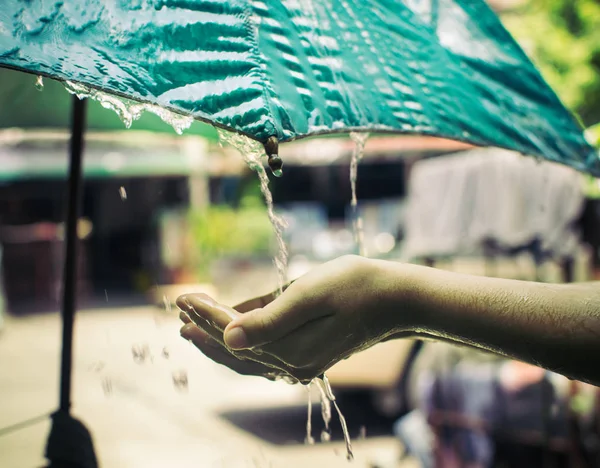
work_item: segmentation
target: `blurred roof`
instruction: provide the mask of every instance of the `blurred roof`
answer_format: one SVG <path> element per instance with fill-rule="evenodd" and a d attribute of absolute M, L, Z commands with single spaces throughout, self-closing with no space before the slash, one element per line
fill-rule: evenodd
<path fill-rule="evenodd" d="M 412 135 L 379 136 L 375 135 L 369 138 L 366 143 L 363 156 L 365 160 L 378 161 L 405 158 L 414 158 L 455 152 L 473 148 L 471 144 L 441 138 Z M 355 143 L 348 137 L 341 138 L 317 138 L 288 143 L 281 146 L 280 154 L 284 164 L 289 163 L 301 165 L 324 165 L 339 162 L 347 162 L 355 149 Z"/>
<path fill-rule="evenodd" d="M 84 177 L 93 178 L 122 177 L 152 177 L 185 176 L 205 169 L 203 162 L 208 155 L 208 144 L 205 139 L 195 136 L 181 136 L 134 131 L 122 132 L 87 132 L 83 165 Z M 68 164 L 68 151 L 69 133 L 64 130 L 43 130 L 27 131 L 20 129 L 0 130 L 0 181 L 48 178 L 66 179 Z"/>
<path fill-rule="evenodd" d="M 129 130 L 117 132 L 87 132 L 83 163 L 84 177 L 93 178 L 122 177 L 153 177 L 188 176 L 193 174 L 228 175 L 240 174 L 248 169 L 239 153 L 231 147 L 222 147 L 202 137 Z M 65 130 L 31 129 L 0 129 L 0 181 L 6 181 L 41 178 L 67 178 L 69 132 Z M 450 153 L 472 148 L 468 144 L 440 138 L 415 136 L 373 136 L 367 140 L 363 159 L 370 161 L 392 160 L 402 158 L 417 158 L 434 154 Z M 348 137 L 321 137 L 283 144 L 279 150 L 284 164 L 309 165 L 319 166 L 336 163 L 347 164 L 356 144 Z"/>

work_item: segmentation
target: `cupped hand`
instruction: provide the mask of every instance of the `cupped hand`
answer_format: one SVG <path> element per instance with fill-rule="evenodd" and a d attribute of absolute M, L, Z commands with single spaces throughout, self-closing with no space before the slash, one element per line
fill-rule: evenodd
<path fill-rule="evenodd" d="M 180 318 L 184 324 L 180 332 L 182 337 L 188 340 L 208 357 L 218 363 L 228 367 L 241 375 L 260 376 L 273 380 L 291 377 L 287 372 L 279 367 L 275 360 L 268 365 L 256 360 L 255 353 L 241 351 L 237 352 L 228 349 L 223 340 L 223 330 L 231 320 L 232 315 L 242 313 L 255 308 L 245 309 L 244 304 L 257 304 L 264 298 L 257 298 L 239 305 L 234 309 L 230 309 L 225 306 L 217 304 L 213 299 L 204 294 L 189 294 L 179 298 L 177 302 L 181 310 Z M 201 310 L 210 307 L 219 307 L 221 311 L 227 310 L 226 313 L 215 312 L 217 321 L 209 324 L 196 310 Z"/>
<path fill-rule="evenodd" d="M 376 278 L 368 260 L 354 256 L 344 256 L 320 266 L 293 282 L 279 297 L 272 294 L 246 302 L 233 309 L 217 303 L 206 295 L 187 295 L 179 297 L 177 304 L 195 324 L 184 325 L 181 335 L 193 341 L 196 346 L 208 356 L 240 373 L 267 376 L 288 374 L 301 381 L 308 381 L 320 375 L 337 362 L 378 342 L 387 332 L 380 324 L 377 308 Z"/>

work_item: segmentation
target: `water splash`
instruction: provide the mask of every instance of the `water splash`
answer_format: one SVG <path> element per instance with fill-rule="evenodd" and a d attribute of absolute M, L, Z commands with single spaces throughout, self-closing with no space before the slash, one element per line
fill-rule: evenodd
<path fill-rule="evenodd" d="M 233 132 L 229 132 L 219 129 L 218 130 L 219 139 L 221 144 L 226 143 L 238 150 L 241 154 L 249 168 L 257 173 L 259 177 L 261 190 L 267 205 L 267 214 L 274 231 L 277 244 L 277 252 L 274 259 L 274 263 L 277 269 L 278 283 L 278 290 L 281 295 L 287 277 L 287 270 L 288 252 L 287 247 L 283 238 L 283 233 L 287 225 L 285 220 L 274 212 L 273 199 L 272 195 L 269 189 L 269 179 L 262 160 L 266 157 L 264 149 L 260 143 L 240 134 Z"/>
<path fill-rule="evenodd" d="M 331 434 L 329 427 L 329 424 L 331 420 L 331 405 L 332 403 L 337 413 L 342 430 L 346 448 L 346 458 L 350 461 L 354 459 L 353 449 L 346 421 L 338 405 L 327 376 L 324 373 L 322 376 L 313 380 L 317 383 L 321 392 L 321 397 L 323 417 L 325 424 L 324 432 L 327 431 L 327 440 L 323 440 L 323 432 L 321 436 L 322 441 L 326 441 L 330 440 Z"/>
<path fill-rule="evenodd" d="M 181 392 L 186 392 L 189 387 L 189 380 L 187 370 L 183 369 L 180 369 L 172 372 L 172 381 L 175 389 Z"/>
<path fill-rule="evenodd" d="M 163 303 L 165 307 L 165 311 L 170 315 L 172 313 L 171 302 L 167 296 L 165 295 L 163 295 Z"/>
<path fill-rule="evenodd" d="M 307 423 L 306 424 L 306 433 L 305 444 L 310 445 L 314 445 L 315 441 L 312 435 L 312 407 L 311 390 L 312 382 L 309 382 L 306 386 L 307 390 L 308 398 Z"/>
<path fill-rule="evenodd" d="M 105 396 L 109 396 L 113 393 L 113 389 L 112 380 L 110 377 L 103 377 L 101 381 L 101 385 L 104 392 Z"/>
<path fill-rule="evenodd" d="M 81 99 L 87 98 L 97 101 L 106 109 L 113 110 L 124 124 L 126 128 L 130 128 L 133 122 L 139 119 L 144 112 L 149 112 L 155 114 L 174 129 L 177 134 L 181 135 L 183 131 L 190 127 L 193 122 L 193 117 L 177 114 L 159 106 L 150 104 L 138 103 L 99 91 L 81 84 L 69 81 L 65 81 L 65 87 L 67 91 Z"/>
<path fill-rule="evenodd" d="M 136 363 L 141 365 L 149 361 L 153 362 L 153 358 L 151 354 L 150 347 L 146 344 L 141 345 L 137 344 L 133 344 L 131 350 L 133 359 Z"/>
<path fill-rule="evenodd" d="M 331 431 L 330 427 L 331 415 L 331 401 L 328 396 L 323 381 L 319 377 L 313 380 L 319 390 L 320 394 L 321 404 L 321 413 L 324 425 L 324 428 L 321 433 L 320 438 L 321 442 L 329 442 L 331 439 Z"/>
<path fill-rule="evenodd" d="M 35 88 L 39 91 L 43 91 L 44 87 L 43 77 L 41 76 L 37 76 L 35 84 Z"/>
<path fill-rule="evenodd" d="M 358 163 L 363 159 L 365 145 L 369 135 L 368 133 L 361 133 L 351 132 L 350 137 L 355 144 L 355 147 L 352 154 L 350 169 L 350 179 L 352 195 L 351 201 L 351 205 L 353 213 L 353 225 L 355 240 L 358 252 L 359 255 L 366 256 L 366 250 L 364 240 L 364 231 L 362 218 L 358 212 L 356 187 Z"/>

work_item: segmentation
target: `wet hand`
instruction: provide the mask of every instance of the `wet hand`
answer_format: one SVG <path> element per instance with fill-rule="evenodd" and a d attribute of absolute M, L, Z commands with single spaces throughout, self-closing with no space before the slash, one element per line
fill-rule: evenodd
<path fill-rule="evenodd" d="M 188 340 L 208 357 L 214 361 L 227 367 L 242 375 L 261 376 L 271 380 L 278 380 L 290 376 L 287 372 L 277 367 L 266 365 L 252 358 L 250 353 L 230 351 L 224 343 L 222 330 L 227 324 L 228 319 L 222 316 L 225 322 L 212 325 L 208 324 L 195 310 L 216 304 L 210 297 L 204 294 L 192 294 L 185 296 L 184 302 L 180 302 L 180 307 L 187 312 L 180 312 L 180 318 L 184 324 L 180 332 L 182 337 Z M 192 304 L 196 304 L 195 308 Z"/>
<path fill-rule="evenodd" d="M 178 299 L 178 304 L 202 330 L 197 331 L 193 324 L 185 325 L 181 335 L 190 339 L 209 357 L 242 373 L 258 375 L 275 372 L 288 374 L 302 381 L 307 381 L 319 375 L 340 360 L 379 341 L 386 334 L 378 322 L 375 277 L 368 260 L 353 256 L 346 256 L 327 263 L 315 269 L 289 286 L 282 295 L 276 298 L 273 294 L 249 301 L 233 309 L 216 303 L 205 295 L 193 295 L 183 296 Z M 209 348 L 208 343 L 222 346 Z"/>

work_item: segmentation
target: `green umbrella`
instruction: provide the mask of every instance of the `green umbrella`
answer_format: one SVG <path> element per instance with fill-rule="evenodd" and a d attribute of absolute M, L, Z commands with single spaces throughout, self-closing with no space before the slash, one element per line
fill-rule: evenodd
<path fill-rule="evenodd" d="M 270 136 L 282 142 L 311 135 L 353 130 L 412 133 L 446 137 L 485 146 L 497 146 L 539 156 L 600 175 L 600 161 L 584 139 L 577 124 L 483 0 L 323 0 L 315 3 L 289 0 L 140 0 L 82 1 L 4 0 L 0 18 L 0 65 L 78 83 L 138 101 L 150 103 L 239 132 L 265 143 Z"/>

